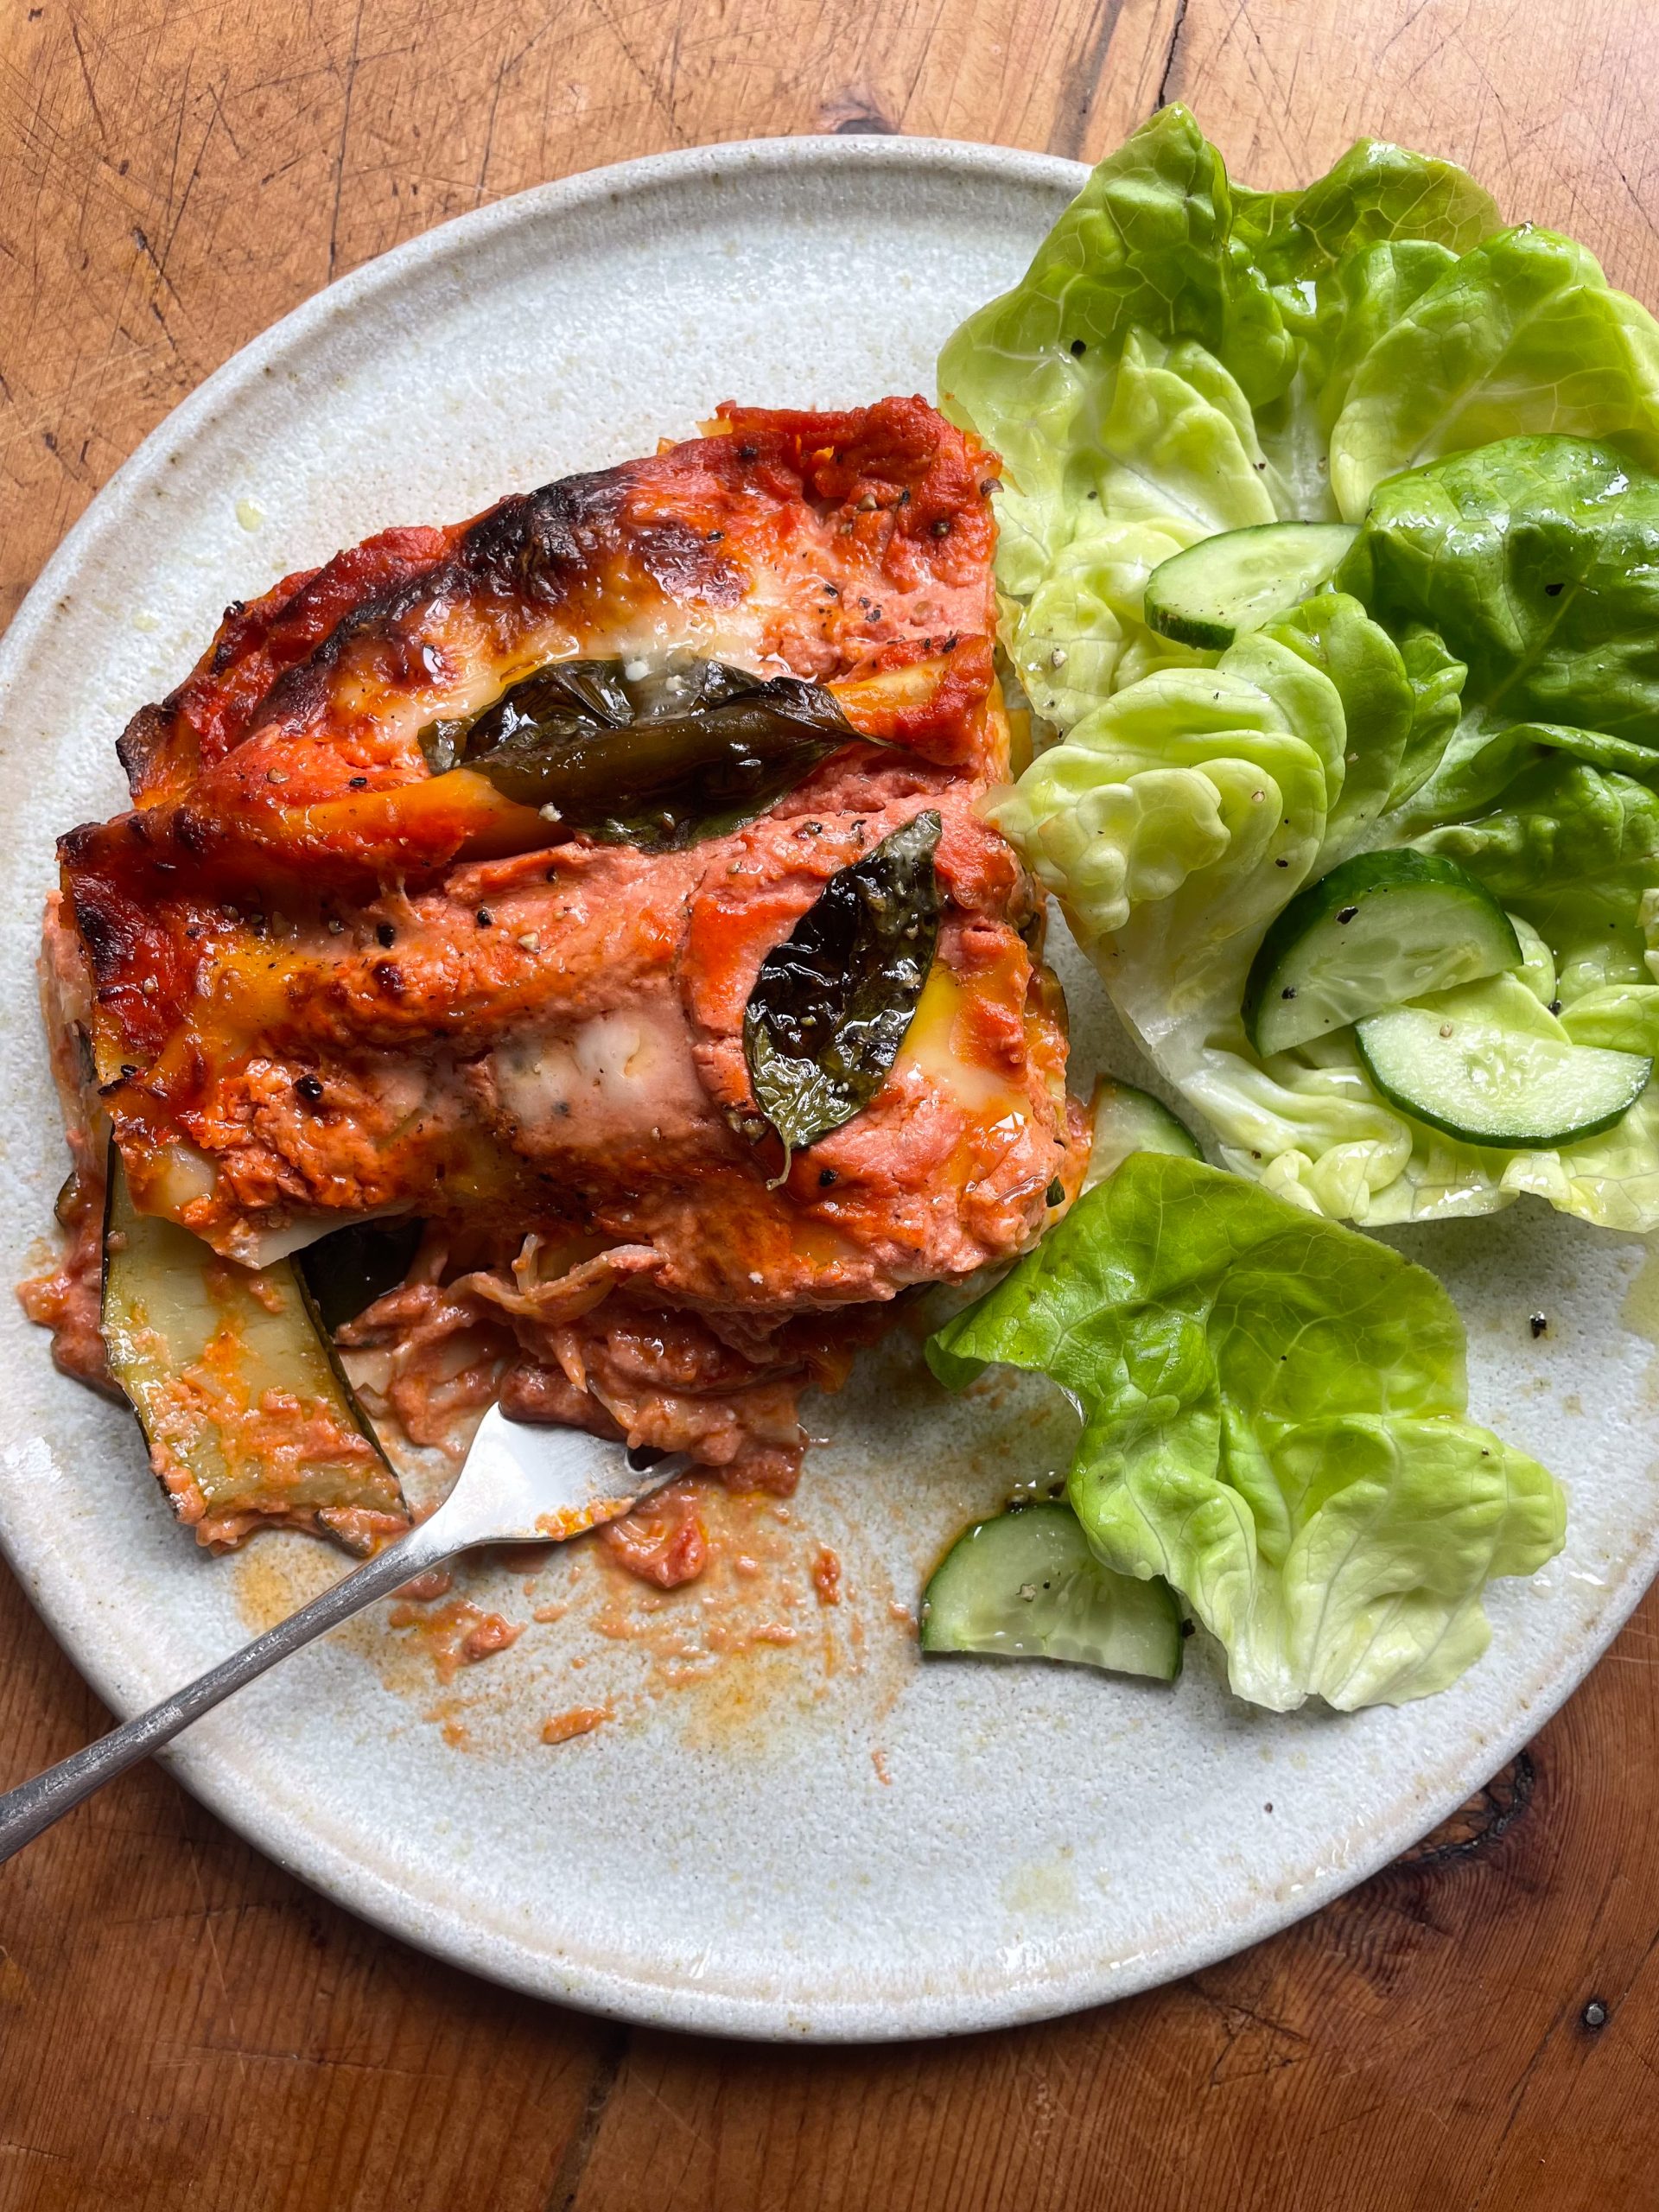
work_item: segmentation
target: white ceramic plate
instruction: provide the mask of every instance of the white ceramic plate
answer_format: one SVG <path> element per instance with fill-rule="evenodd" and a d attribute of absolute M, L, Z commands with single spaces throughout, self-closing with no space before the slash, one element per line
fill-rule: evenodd
<path fill-rule="evenodd" d="M 981 2028 L 1065 2011 L 1169 1978 L 1259 1938 L 1337 1894 L 1412 1840 L 1488 1777 L 1576 1684 L 1638 1598 L 1659 1558 L 1659 1486 L 1649 1466 L 1653 1350 L 1640 1320 L 1642 1247 L 1528 1208 L 1395 1239 L 1447 1279 L 1470 1325 L 1475 1412 L 1552 1463 L 1573 1493 L 1568 1550 L 1542 1576 L 1494 1592 L 1492 1651 L 1453 1693 L 1402 1711 L 1266 1717 L 1232 1704 L 1201 1649 L 1174 1694 L 1069 1669 L 918 1662 L 906 1612 L 948 1535 L 1026 1477 L 1064 1465 L 1069 1420 L 1039 1383 L 945 1401 L 902 1336 L 811 1419 L 829 1434 L 789 1508 L 732 1506 L 727 1563 L 706 1582 L 659 1600 L 578 1554 L 467 1571 L 468 1593 L 530 1624 L 514 1649 L 442 1682 L 421 1635 L 377 1616 L 298 1658 L 195 1728 L 173 1756 L 181 1779 L 242 1834 L 335 1898 L 428 1949 L 527 1990 L 645 2021 L 746 2034 L 875 2038 Z M 226 602 L 388 523 L 463 516 L 502 494 L 683 435 L 720 399 L 830 406 L 931 386 L 936 346 L 963 312 L 1010 283 L 1084 173 L 1044 157 L 923 142 L 818 139 L 696 151 L 570 180 L 440 228 L 315 299 L 219 372 L 147 442 L 65 543 L 0 647 L 0 795 L 10 871 L 0 948 L 0 1234 L 18 1272 L 43 1233 L 65 1162 L 32 1003 L 36 923 L 57 831 L 121 803 L 112 742 L 131 709 L 181 677 Z M 100 1694 L 124 1714 L 173 1688 L 340 1570 L 340 1555 L 302 1538 L 264 1537 L 238 1558 L 205 1559 L 168 1520 L 128 1419 L 53 1372 L 42 1337 L 1 1299 L 0 1540 L 35 1602 Z M 1096 985 L 1068 965 L 1082 1063 L 1116 1050 Z M 594 1732 L 549 1747 L 542 1722 L 581 1707 L 612 1713 Z M 821 1605 L 811 1573 L 824 1546 L 842 1562 L 842 1602 Z"/>

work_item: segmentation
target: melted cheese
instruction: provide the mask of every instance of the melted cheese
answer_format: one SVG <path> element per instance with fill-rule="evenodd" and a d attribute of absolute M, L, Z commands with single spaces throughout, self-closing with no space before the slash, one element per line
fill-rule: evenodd
<path fill-rule="evenodd" d="M 1017 1130 L 1030 1118 L 1031 1100 L 1025 1086 L 1011 1083 L 1005 1071 L 988 1068 L 975 1056 L 971 1020 L 972 988 L 959 974 L 937 961 L 925 986 L 895 1068 L 897 1077 L 912 1069 L 925 1083 L 945 1091 L 970 1118 L 984 1125 Z"/>
<path fill-rule="evenodd" d="M 491 1055 L 500 1104 L 516 1126 L 517 1141 L 527 1152 L 588 1150 L 603 1154 L 629 1141 L 662 1141 L 664 1135 L 709 1117 L 709 1101 L 695 1076 L 683 1020 L 666 1007 L 646 1001 L 594 1016 L 574 1029 L 515 1036 Z"/>

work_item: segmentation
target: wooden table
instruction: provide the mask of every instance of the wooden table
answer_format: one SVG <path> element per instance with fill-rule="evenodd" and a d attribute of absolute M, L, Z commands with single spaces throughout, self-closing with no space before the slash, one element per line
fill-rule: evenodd
<path fill-rule="evenodd" d="M 238 1843 L 155 1770 L 114 1787 L 0 1875 L 0 2209 L 19 2208 L 576 2212 L 1092 2212 L 1093 2208 L 1357 2212 L 1659 2205 L 1659 1677 L 1652 1599 L 1566 1712 L 1448 1828 L 1327 1912 L 1237 1960 L 1166 1990 L 1051 2026 L 947 2044 L 867 2050 L 747 2049 L 616 2027 L 494 1992 L 358 1925 Z M 0 591 L 8 616 L 66 529 L 140 437 L 219 361 L 328 280 L 440 219 L 563 173 L 679 144 L 781 132 L 906 130 L 1099 156 L 1162 99 L 1187 100 L 1248 181 L 1304 181 L 1367 130 L 1465 160 L 1510 211 L 1568 227 L 1638 295 L 1659 300 L 1659 154 L 1649 130 L 1659 14 L 1647 0 L 894 0 L 878 11 L 823 0 L 5 0 L 0 99 Z M 0 1783 L 20 1778 L 105 1726 L 105 1716 L 10 1585 L 0 1591 Z"/>

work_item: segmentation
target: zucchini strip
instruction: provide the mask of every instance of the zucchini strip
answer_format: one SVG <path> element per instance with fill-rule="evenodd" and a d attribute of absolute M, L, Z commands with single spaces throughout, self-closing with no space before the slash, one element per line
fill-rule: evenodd
<path fill-rule="evenodd" d="M 135 1210 L 118 1151 L 111 1146 L 106 1207 L 101 1324 L 111 1371 L 137 1413 L 156 1471 L 178 1516 L 205 1546 L 224 1549 L 263 1527 L 286 1526 L 327 1533 L 357 1553 L 409 1524 L 402 1488 L 361 1410 L 292 1260 L 253 1271 L 226 1261 L 176 1223 Z"/>

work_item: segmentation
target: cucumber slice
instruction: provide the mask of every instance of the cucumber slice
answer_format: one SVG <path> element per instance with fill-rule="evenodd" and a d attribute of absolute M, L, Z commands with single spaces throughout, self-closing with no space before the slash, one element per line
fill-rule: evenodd
<path fill-rule="evenodd" d="M 1172 1681 L 1180 1673 L 1184 1643 L 1181 1616 L 1173 1594 L 1163 1580 L 1141 1581 L 1114 1573 L 1096 1561 L 1071 1508 L 1057 1501 L 1018 1508 L 976 1524 L 957 1539 L 929 1581 L 922 1601 L 920 1641 L 924 1652 L 1044 1657 Z"/>
<path fill-rule="evenodd" d="M 1201 1160 L 1200 1147 L 1185 1125 L 1161 1102 L 1137 1087 L 1103 1077 L 1096 1082 L 1091 1103 L 1093 1141 L 1089 1166 L 1082 1187 L 1085 1192 L 1109 1177 L 1128 1156 L 1137 1151 L 1159 1152 Z"/>
<path fill-rule="evenodd" d="M 1331 575 L 1351 547 L 1357 532 L 1352 524 L 1286 522 L 1255 525 L 1209 537 L 1158 565 L 1148 579 L 1144 594 L 1145 619 L 1154 632 L 1190 646 L 1220 651 L 1231 645 L 1238 634 L 1260 628 L 1303 601 Z"/>
<path fill-rule="evenodd" d="M 1651 1058 L 1467 1017 L 1443 1006 L 1438 1008 L 1401 1007 L 1360 1023 L 1356 1033 L 1361 1059 L 1380 1094 L 1414 1118 L 1471 1144 L 1525 1149 L 1551 1149 L 1605 1131 L 1619 1122 L 1645 1088 L 1653 1069 Z"/>
<path fill-rule="evenodd" d="M 1449 860 L 1407 849 L 1361 855 L 1344 863 L 1291 900 L 1265 935 L 1247 980 L 1243 1012 L 1250 1042 L 1262 1056 L 1284 1052 L 1384 1009 L 1523 964 L 1516 927 L 1484 886 Z"/>

